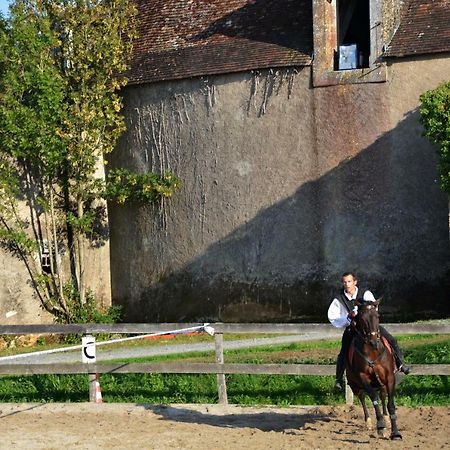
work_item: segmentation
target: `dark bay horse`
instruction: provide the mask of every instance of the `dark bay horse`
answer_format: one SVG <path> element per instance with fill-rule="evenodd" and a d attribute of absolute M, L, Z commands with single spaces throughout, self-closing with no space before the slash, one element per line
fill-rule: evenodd
<path fill-rule="evenodd" d="M 394 403 L 395 381 L 395 360 L 387 342 L 381 337 L 379 323 L 378 307 L 380 300 L 374 302 L 366 301 L 357 303 L 358 307 L 358 313 L 354 320 L 354 334 L 351 361 L 346 357 L 346 373 L 347 381 L 353 392 L 359 399 L 362 405 L 366 424 L 370 428 L 370 418 L 365 402 L 365 394 L 369 396 L 374 406 L 377 422 L 378 435 L 383 436 L 386 427 L 384 417 L 389 412 L 391 427 L 390 439 L 403 439 L 397 428 L 396 408 Z M 382 411 L 378 401 L 378 393 L 382 401 Z M 388 400 L 386 411 L 386 395 Z"/>

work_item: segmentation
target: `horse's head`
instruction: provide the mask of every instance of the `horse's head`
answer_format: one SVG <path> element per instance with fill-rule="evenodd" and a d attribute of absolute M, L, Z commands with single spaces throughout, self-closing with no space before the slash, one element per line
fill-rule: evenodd
<path fill-rule="evenodd" d="M 381 344 L 381 338 L 379 326 L 379 321 L 378 306 L 381 300 L 381 299 L 374 301 L 357 301 L 356 303 L 358 307 L 358 313 L 356 317 L 356 329 L 358 333 L 364 341 L 364 342 L 369 344 L 376 349 L 379 349 Z"/>

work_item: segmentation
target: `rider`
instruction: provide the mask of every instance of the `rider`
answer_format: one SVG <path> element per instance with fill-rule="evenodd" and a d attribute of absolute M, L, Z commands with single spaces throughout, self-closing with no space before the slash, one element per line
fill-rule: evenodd
<path fill-rule="evenodd" d="M 358 308 L 356 304 L 356 300 L 375 301 L 374 295 L 368 290 L 357 287 L 357 278 L 353 272 L 347 272 L 342 275 L 343 288 L 333 300 L 328 309 L 328 318 L 332 325 L 338 328 L 345 328 L 342 338 L 341 349 L 337 359 L 336 370 L 336 377 L 335 390 L 342 390 L 343 386 L 343 376 L 345 368 L 345 358 L 353 336 L 354 336 L 354 319 L 357 314 Z M 380 326 L 380 332 L 382 336 L 386 338 L 393 350 L 396 363 L 398 370 L 406 374 L 410 373 L 410 368 L 404 364 L 402 354 L 394 337 L 388 333 L 384 327 Z"/>

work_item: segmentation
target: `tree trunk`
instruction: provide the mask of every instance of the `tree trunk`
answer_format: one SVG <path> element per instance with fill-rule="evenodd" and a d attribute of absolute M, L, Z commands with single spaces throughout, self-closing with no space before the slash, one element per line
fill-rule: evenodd
<path fill-rule="evenodd" d="M 80 302 L 83 306 L 86 302 L 86 294 L 85 271 L 85 260 L 84 237 L 84 233 L 78 230 L 77 235 L 78 259 L 78 280 L 79 288 Z M 83 204 L 82 200 L 79 198 L 77 201 L 77 206 L 78 218 L 81 219 L 84 213 Z"/>
<path fill-rule="evenodd" d="M 59 257 L 59 249 L 57 233 L 56 222 L 56 215 L 54 205 L 54 195 L 53 186 L 50 186 L 50 192 L 49 196 L 50 200 L 50 215 L 52 235 L 52 246 L 49 245 L 51 259 L 52 271 L 54 276 L 54 280 L 58 294 L 58 298 L 63 309 L 67 312 L 67 307 L 66 300 L 64 295 L 63 282 L 63 274 L 61 265 Z"/>

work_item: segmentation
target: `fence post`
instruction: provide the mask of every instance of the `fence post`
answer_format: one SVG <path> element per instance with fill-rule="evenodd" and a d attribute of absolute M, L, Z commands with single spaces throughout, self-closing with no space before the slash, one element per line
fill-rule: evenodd
<path fill-rule="evenodd" d="M 89 384 L 89 402 L 91 402 L 95 403 L 96 401 L 96 383 L 97 377 L 95 372 L 93 373 L 92 374 L 89 368 L 88 378 Z"/>
<path fill-rule="evenodd" d="M 88 369 L 89 396 L 89 402 L 96 402 L 96 387 L 97 376 L 95 371 L 91 368 L 91 364 L 96 362 L 96 348 L 95 337 L 91 335 L 87 335 L 82 337 L 82 362 L 86 364 Z"/>
<path fill-rule="evenodd" d="M 222 404 L 228 404 L 225 374 L 216 374 L 217 380 L 218 389 L 219 403 Z M 224 363 L 223 344 L 223 333 L 215 333 L 215 355 L 216 363 L 222 364 Z"/>

